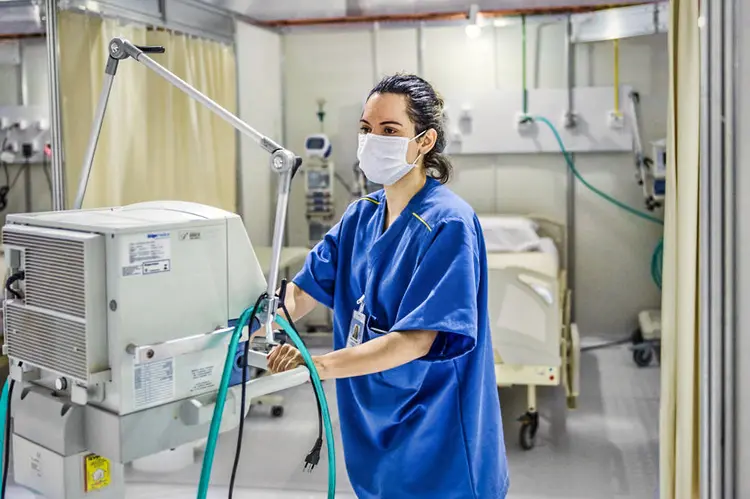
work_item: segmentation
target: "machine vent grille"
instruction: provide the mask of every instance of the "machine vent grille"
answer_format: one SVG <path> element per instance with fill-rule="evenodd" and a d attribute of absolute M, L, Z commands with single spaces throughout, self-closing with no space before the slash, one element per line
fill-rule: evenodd
<path fill-rule="evenodd" d="M 4 244 L 25 248 L 25 301 L 27 305 L 57 312 L 79 318 L 85 318 L 84 248 L 82 242 L 5 230 L 3 236 Z"/>
<path fill-rule="evenodd" d="M 83 242 L 46 235 L 19 231 L 6 227 L 3 231 L 3 243 L 23 250 L 25 256 L 24 267 L 25 275 L 24 286 L 25 294 L 23 303 L 12 301 L 6 303 L 6 339 L 10 356 L 48 370 L 85 382 L 88 377 L 88 364 L 86 338 L 85 253 Z"/>
<path fill-rule="evenodd" d="M 68 318 L 56 317 L 42 311 L 27 308 L 10 302 L 6 308 L 7 340 L 9 356 L 24 360 L 32 364 L 84 382 L 88 379 L 85 323 Z"/>

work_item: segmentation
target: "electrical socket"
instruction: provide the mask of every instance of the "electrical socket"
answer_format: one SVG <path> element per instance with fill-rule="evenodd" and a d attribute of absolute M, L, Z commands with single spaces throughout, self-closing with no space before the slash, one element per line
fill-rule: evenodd
<path fill-rule="evenodd" d="M 514 125 L 519 134 L 524 135 L 529 135 L 534 129 L 535 125 L 531 115 L 521 112 L 516 113 Z"/>
<path fill-rule="evenodd" d="M 625 125 L 624 117 L 622 113 L 614 110 L 613 110 L 608 113 L 608 124 L 609 128 L 617 130 L 623 129 Z"/>
<path fill-rule="evenodd" d="M 40 131 L 48 131 L 50 127 L 49 125 L 49 121 L 47 119 L 41 118 L 37 123 L 37 129 Z"/>
<path fill-rule="evenodd" d="M 29 121 L 25 119 L 22 119 L 18 121 L 18 128 L 19 130 L 24 131 L 28 129 L 29 125 Z"/>
<path fill-rule="evenodd" d="M 573 112 L 567 111 L 563 113 L 561 123 L 563 129 L 570 130 L 576 128 L 577 124 L 578 116 Z"/>
<path fill-rule="evenodd" d="M 1 116 L 0 119 L 0 131 L 8 130 L 11 126 L 11 119 L 5 116 Z"/>

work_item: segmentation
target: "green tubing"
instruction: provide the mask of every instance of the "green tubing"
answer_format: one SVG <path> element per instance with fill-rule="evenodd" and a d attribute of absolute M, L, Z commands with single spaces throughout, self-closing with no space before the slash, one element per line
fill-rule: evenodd
<path fill-rule="evenodd" d="M 663 220 L 644 212 L 634 208 L 624 203 L 605 193 L 588 182 L 578 171 L 570 154 L 566 149 L 561 137 L 557 129 L 547 118 L 536 116 L 533 120 L 546 124 L 553 134 L 564 157 L 568 166 L 574 175 L 583 185 L 603 199 L 631 214 L 649 222 L 664 225 Z M 661 289 L 662 281 L 662 270 L 663 240 L 660 240 L 653 252 L 651 263 L 651 275 L 655 284 Z"/>
<path fill-rule="evenodd" d="M 235 355 L 242 332 L 254 310 L 252 307 L 244 311 L 234 328 L 229 344 L 227 356 L 225 362 L 220 385 L 214 409 L 204 456 L 197 495 L 197 499 L 206 499 L 211 476 L 212 467 L 224 409 Z"/>
<path fill-rule="evenodd" d="M 663 257 L 663 239 L 661 239 L 654 250 L 652 255 L 651 266 L 651 275 L 653 280 L 657 287 L 661 290 L 662 288 L 662 279 Z"/>
<path fill-rule="evenodd" d="M 524 115 L 528 114 L 528 101 L 527 78 L 527 46 L 526 23 L 526 16 L 522 14 L 522 97 L 523 101 L 522 106 L 522 110 Z"/>
<path fill-rule="evenodd" d="M 333 499 L 335 494 L 336 480 L 335 450 L 332 424 L 329 409 L 323 388 L 321 380 L 310 355 L 303 342 L 292 326 L 282 317 L 277 314 L 276 321 L 285 331 L 302 355 L 306 365 L 310 371 L 312 382 L 317 393 L 320 401 L 326 436 L 326 444 L 328 456 L 329 486 L 328 484 L 328 498 Z"/>
<path fill-rule="evenodd" d="M 232 333 L 212 419 L 202 467 L 197 495 L 197 499 L 206 499 L 219 432 L 234 361 L 234 357 L 243 329 L 248 323 L 254 311 L 254 306 L 245 310 L 236 324 Z M 329 483 L 328 492 L 328 499 L 334 499 L 336 481 L 335 450 L 332 425 L 328 405 L 320 378 L 310 355 L 298 334 L 284 318 L 277 316 L 276 323 L 280 325 L 291 339 L 304 358 L 305 363 L 309 370 L 314 387 L 322 409 L 328 454 Z"/>

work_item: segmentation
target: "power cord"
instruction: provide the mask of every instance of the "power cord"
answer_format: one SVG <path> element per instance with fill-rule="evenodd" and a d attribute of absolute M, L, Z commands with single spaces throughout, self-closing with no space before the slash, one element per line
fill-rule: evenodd
<path fill-rule="evenodd" d="M 229 487 L 228 498 L 232 499 L 238 466 L 241 454 L 244 429 L 248 376 L 248 363 L 250 339 L 250 334 L 243 347 L 242 368 L 241 405 L 237 441 Z M 261 301 L 267 297 L 266 292 L 258 297 L 249 321 L 249 329 L 251 332 L 253 323 L 257 318 L 257 314 Z"/>
<path fill-rule="evenodd" d="M 11 378 L 8 393 L 6 412 L 5 431 L 5 442 L 3 462 L 2 481 L 2 487 L 0 491 L 0 499 L 6 499 L 6 489 L 8 478 L 10 457 L 11 437 L 11 412 L 12 396 L 15 384 L 15 380 Z"/>
<path fill-rule="evenodd" d="M 11 287 L 16 282 L 25 279 L 25 271 L 19 271 L 12 274 L 7 280 L 5 285 L 5 289 L 17 299 L 21 299 L 22 297 L 20 293 L 16 290 Z"/>

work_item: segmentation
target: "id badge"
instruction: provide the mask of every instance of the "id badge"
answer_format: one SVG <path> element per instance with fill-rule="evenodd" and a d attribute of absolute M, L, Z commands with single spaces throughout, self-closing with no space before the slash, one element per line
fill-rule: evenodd
<path fill-rule="evenodd" d="M 350 324 L 347 342 L 347 348 L 356 346 L 361 344 L 363 340 L 365 321 L 366 318 L 363 312 L 354 310 Z"/>

